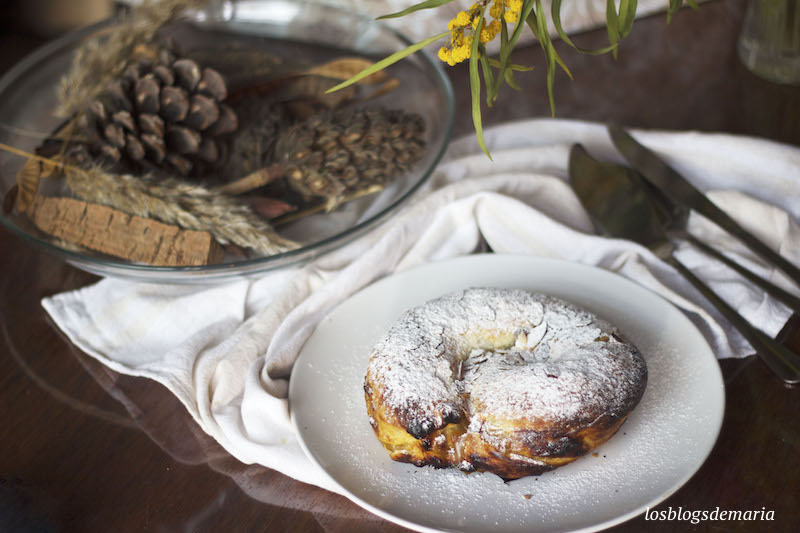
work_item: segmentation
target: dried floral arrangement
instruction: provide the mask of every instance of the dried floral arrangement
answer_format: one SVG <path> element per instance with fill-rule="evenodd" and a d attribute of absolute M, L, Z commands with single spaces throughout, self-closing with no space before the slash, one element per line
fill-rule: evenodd
<path fill-rule="evenodd" d="M 511 54 L 525 28 L 529 29 L 543 50 L 547 67 L 547 88 L 551 111 L 555 115 L 554 83 L 556 68 L 560 67 L 572 79 L 572 74 L 557 52 L 550 36 L 552 28 L 560 39 L 572 47 L 585 54 L 601 54 L 612 52 L 616 58 L 619 43 L 632 29 L 637 8 L 637 0 L 606 0 L 606 24 L 609 40 L 609 46 L 596 50 L 586 49 L 576 46 L 564 30 L 561 21 L 562 0 L 552 0 L 549 20 L 541 0 L 479 0 L 468 9 L 460 12 L 449 22 L 447 31 L 423 40 L 385 58 L 331 89 L 335 91 L 347 87 L 432 44 L 444 40 L 444 45 L 439 48 L 437 56 L 451 67 L 468 59 L 469 66 L 473 124 L 478 142 L 486 155 L 491 157 L 483 139 L 481 111 L 480 106 L 482 88 L 485 89 L 486 104 L 490 107 L 497 101 L 500 89 L 504 83 L 518 91 L 522 90 L 514 79 L 514 71 L 532 70 L 531 68 L 511 63 Z M 399 12 L 378 17 L 382 19 L 402 17 L 423 9 L 436 9 L 454 0 L 425 0 Z M 685 4 L 697 9 L 696 0 L 664 0 L 668 2 L 667 21 Z M 500 36 L 499 58 L 491 58 L 487 53 L 485 45 Z"/>
<path fill-rule="evenodd" d="M 399 82 L 381 71 L 364 78 L 347 90 L 330 96 L 326 90 L 374 64 L 360 57 L 342 57 L 298 69 L 282 69 L 247 85 L 231 85 L 219 71 L 184 53 L 162 30 L 188 12 L 205 9 L 215 0 L 149 0 L 136 7 L 124 21 L 79 47 L 58 89 L 58 115 L 65 120 L 32 154 L 4 144 L 0 148 L 26 158 L 15 185 L 4 199 L 4 212 L 14 210 L 27 215 L 36 227 L 62 244 L 147 264 L 174 266 L 201 265 L 221 262 L 225 256 L 256 257 L 283 253 L 302 244 L 281 236 L 275 228 L 278 224 L 321 211 L 331 211 L 349 201 L 378 191 L 412 167 L 423 156 L 425 124 L 420 115 L 379 107 L 359 107 L 360 103 L 394 89 Z M 41 194 L 42 180 L 60 181 L 67 193 L 56 196 Z"/>

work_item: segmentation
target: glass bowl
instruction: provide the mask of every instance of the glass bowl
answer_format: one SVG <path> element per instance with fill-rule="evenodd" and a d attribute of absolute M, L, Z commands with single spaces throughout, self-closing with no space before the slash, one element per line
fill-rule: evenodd
<path fill-rule="evenodd" d="M 4 210 L 0 218 L 9 229 L 27 241 L 86 271 L 103 276 L 121 277 L 150 282 L 181 283 L 206 282 L 248 276 L 305 262 L 334 249 L 367 232 L 393 215 L 428 179 L 439 161 L 450 139 L 454 114 L 452 88 L 439 62 L 426 53 L 417 53 L 388 68 L 387 73 L 401 82 L 400 88 L 375 98 L 370 104 L 419 114 L 426 120 L 425 153 L 411 170 L 395 179 L 381 192 L 346 203 L 333 212 L 310 215 L 278 228 L 280 235 L 303 243 L 300 248 L 275 255 L 245 258 L 228 253 L 221 263 L 202 266 L 155 266 L 133 262 L 60 244 L 37 229 L 26 215 Z M 407 38 L 385 25 L 366 16 L 318 3 L 287 0 L 229 1 L 212 12 L 193 13 L 176 31 L 197 39 L 201 45 L 213 50 L 215 40 L 222 37 L 259 43 L 290 55 L 298 50 L 316 50 L 322 57 L 357 56 L 378 60 L 411 44 Z M 29 55 L 0 78 L 0 142 L 31 153 L 41 141 L 41 136 L 52 132 L 63 120 L 54 115 L 59 80 L 69 67 L 72 54 L 85 39 L 109 28 L 114 22 L 108 21 L 56 39 Z M 15 183 L 17 173 L 26 160 L 22 157 L 0 151 L 0 192 L 4 198 Z"/>

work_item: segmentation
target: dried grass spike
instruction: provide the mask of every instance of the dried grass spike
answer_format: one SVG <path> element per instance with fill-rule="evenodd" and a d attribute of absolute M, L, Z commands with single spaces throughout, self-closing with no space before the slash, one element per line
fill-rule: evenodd
<path fill-rule="evenodd" d="M 155 49 L 150 45 L 153 41 L 157 30 L 166 23 L 191 10 L 201 10 L 217 0 L 145 0 L 133 10 L 129 17 L 118 24 L 104 29 L 96 36 L 88 41 L 76 51 L 70 69 L 60 80 L 57 115 L 64 117 L 73 116 L 83 110 L 86 104 L 94 100 L 106 87 L 109 81 L 122 74 L 131 58 L 151 58 L 154 62 L 157 57 Z"/>
<path fill-rule="evenodd" d="M 277 234 L 271 225 L 253 212 L 249 207 L 230 197 L 216 193 L 203 187 L 174 179 L 156 182 L 136 176 L 111 174 L 99 168 L 85 170 L 71 166 L 66 173 L 67 184 L 75 195 L 88 202 L 111 206 L 124 212 L 146 218 L 152 218 L 168 224 L 175 224 L 182 228 L 210 232 L 221 245 L 233 243 L 266 255 L 276 254 L 297 248 L 298 244 Z"/>

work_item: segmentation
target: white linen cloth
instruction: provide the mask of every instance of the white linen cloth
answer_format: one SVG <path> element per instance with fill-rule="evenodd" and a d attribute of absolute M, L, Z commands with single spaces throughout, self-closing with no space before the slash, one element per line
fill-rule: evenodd
<path fill-rule="evenodd" d="M 638 244 L 595 236 L 586 213 L 566 181 L 568 153 L 572 143 L 580 142 L 597 157 L 619 161 L 603 125 L 563 120 L 528 120 L 489 129 L 485 134 L 494 162 L 481 153 L 472 135 L 454 142 L 429 183 L 402 211 L 368 234 L 304 266 L 219 285 L 162 285 L 108 278 L 85 288 L 43 299 L 43 305 L 55 322 L 78 347 L 117 372 L 155 379 L 175 394 L 203 429 L 241 462 L 261 464 L 304 482 L 336 490 L 330 479 L 304 456 L 291 425 L 285 399 L 292 362 L 320 319 L 341 301 L 378 278 L 429 262 L 471 253 L 485 242 L 497 253 L 535 255 L 585 263 L 615 271 L 655 291 L 682 309 L 704 334 L 719 358 L 746 356 L 750 347 L 675 271 Z M 657 152 L 746 227 L 793 262 L 800 263 L 800 149 L 758 139 L 718 134 L 636 131 L 634 136 Z M 791 312 L 725 267 L 684 245 L 678 253 L 686 264 L 754 324 L 775 336 Z M 736 260 L 797 294 L 798 290 L 787 279 L 698 215 L 690 219 L 692 232 L 728 252 Z"/>

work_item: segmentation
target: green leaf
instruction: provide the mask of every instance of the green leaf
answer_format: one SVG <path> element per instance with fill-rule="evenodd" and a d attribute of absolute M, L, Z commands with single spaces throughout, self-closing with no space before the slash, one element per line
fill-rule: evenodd
<path fill-rule="evenodd" d="M 516 71 L 533 71 L 535 67 L 508 63 L 506 66 L 508 69 Z M 489 58 L 488 61 L 491 66 L 495 68 L 502 68 L 502 63 L 494 58 Z"/>
<path fill-rule="evenodd" d="M 494 89 L 494 81 L 492 75 L 485 48 L 483 44 L 479 44 L 480 58 L 479 58 L 481 65 L 483 74 L 484 84 L 487 90 L 487 106 L 491 107 L 494 102 L 490 99 Z"/>
<path fill-rule="evenodd" d="M 621 37 L 626 37 L 629 33 L 632 27 L 634 21 L 638 3 L 637 0 L 620 0 L 618 24 L 618 30 Z"/>
<path fill-rule="evenodd" d="M 563 61 L 559 54 L 557 52 L 548 35 L 548 42 L 553 56 L 556 62 L 567 75 L 571 80 L 574 79 L 569 69 Z"/>
<path fill-rule="evenodd" d="M 489 98 L 491 102 L 495 102 L 499 94 L 499 90 L 503 82 L 507 77 L 503 75 L 504 70 L 502 67 L 503 63 L 489 58 L 490 65 L 500 69 L 497 77 L 497 81 L 491 91 Z M 501 34 L 500 53 L 502 59 L 504 52 L 507 60 L 509 39 L 507 23 L 501 13 L 501 29 L 500 36 Z M 503 7 L 503 12 L 504 14 L 505 7 Z"/>
<path fill-rule="evenodd" d="M 536 15 L 542 13 L 540 1 L 536 0 L 537 7 L 536 14 L 532 13 L 533 21 L 536 24 L 541 45 L 544 49 L 547 66 L 547 82 L 548 98 L 552 116 L 555 116 L 554 92 L 555 62 L 553 55 L 553 46 L 550 40 L 545 15 L 537 17 Z"/>
<path fill-rule="evenodd" d="M 527 18 L 533 9 L 534 8 L 535 0 L 525 0 L 522 7 L 518 20 L 509 42 L 509 51 L 508 56 L 518 40 L 526 23 Z"/>
<path fill-rule="evenodd" d="M 500 60 L 502 64 L 500 72 L 498 74 L 498 79 L 505 79 L 505 73 L 508 69 L 509 59 L 511 52 L 514 48 L 525 26 L 527 18 L 534 6 L 534 0 L 524 0 L 519 17 L 516 24 L 513 32 L 508 42 L 507 46 L 501 48 Z"/>
<path fill-rule="evenodd" d="M 607 53 L 610 51 L 614 50 L 615 46 L 611 45 L 598 49 L 587 49 L 576 46 L 566 33 L 563 28 L 560 17 L 560 12 L 562 0 L 553 0 L 551 7 L 551 14 L 554 26 L 559 37 L 563 41 L 573 48 L 584 54 L 595 55 L 599 55 Z"/>
<path fill-rule="evenodd" d="M 477 140 L 482 150 L 491 161 L 491 156 L 489 151 L 485 144 L 483 135 L 480 105 L 480 79 L 478 69 L 478 56 L 479 35 L 483 25 L 485 6 L 481 11 L 477 28 L 474 33 L 474 37 L 472 42 L 471 53 L 469 61 L 470 81 L 470 85 L 472 101 L 472 117 Z"/>
<path fill-rule="evenodd" d="M 553 72 L 557 63 L 567 75 L 572 79 L 573 77 L 569 69 L 555 49 L 549 34 L 549 30 L 547 26 L 546 16 L 540 0 L 535 0 L 536 6 L 536 10 L 533 14 L 538 28 L 540 37 L 537 37 L 544 48 L 548 62 L 553 62 Z M 538 18 L 536 14 L 542 14 Z"/>
<path fill-rule="evenodd" d="M 535 0 L 536 6 L 535 12 L 531 12 L 527 20 L 529 26 L 544 50 L 547 64 L 547 78 L 548 96 L 552 115 L 555 115 L 554 91 L 555 71 L 556 64 L 560 66 L 571 79 L 572 77 L 571 73 L 558 54 L 550 38 L 547 25 L 546 17 L 540 0 Z"/>
<path fill-rule="evenodd" d="M 619 33 L 619 23 L 615 4 L 613 0 L 607 0 L 606 11 L 606 25 L 610 44 L 614 47 L 613 54 L 615 60 L 618 56 L 618 50 L 617 46 L 620 38 Z"/>
<path fill-rule="evenodd" d="M 363 70 L 351 78 L 326 91 L 326 94 L 339 90 L 353 84 L 370 75 L 383 69 L 408 56 L 436 41 L 451 34 L 447 31 L 419 42 L 391 55 Z"/>
<path fill-rule="evenodd" d="M 667 12 L 667 23 L 670 23 L 673 15 L 681 8 L 683 4 L 683 0 L 669 0 L 669 6 Z"/>
<path fill-rule="evenodd" d="M 505 80 L 508 85 L 513 89 L 517 91 L 521 91 L 522 89 L 516 81 L 514 77 L 513 70 L 510 69 L 505 71 Z"/>
<path fill-rule="evenodd" d="M 402 17 L 419 10 L 435 8 L 444 5 L 453 1 L 454 0 L 428 0 L 412 6 L 402 11 L 395 13 L 378 17 L 378 20 L 385 19 Z"/>

